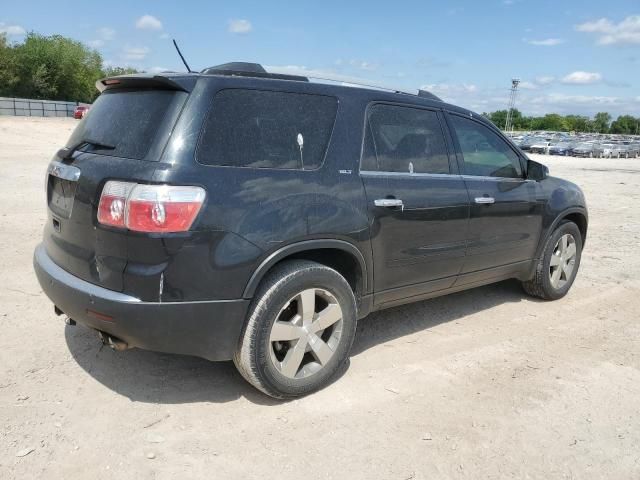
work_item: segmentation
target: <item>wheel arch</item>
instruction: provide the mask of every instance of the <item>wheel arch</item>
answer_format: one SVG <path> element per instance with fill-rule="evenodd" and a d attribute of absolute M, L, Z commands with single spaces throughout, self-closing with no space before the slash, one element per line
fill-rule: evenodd
<path fill-rule="evenodd" d="M 243 292 L 243 298 L 252 298 L 261 281 L 270 270 L 278 264 L 284 261 L 294 259 L 303 259 L 315 261 L 335 269 L 344 276 L 354 291 L 357 299 L 369 293 L 369 286 L 370 282 L 366 261 L 360 250 L 354 245 L 346 241 L 335 239 L 319 239 L 298 242 L 287 245 L 275 251 L 262 261 L 252 274 Z"/>
<path fill-rule="evenodd" d="M 586 209 L 579 207 L 571 207 L 559 213 L 549 227 L 547 228 L 545 233 L 540 240 L 536 254 L 536 258 L 540 258 L 545 244 L 550 235 L 552 235 L 555 230 L 561 222 L 567 220 L 571 221 L 577 225 L 579 230 L 580 230 L 583 248 L 587 238 L 588 220 Z"/>

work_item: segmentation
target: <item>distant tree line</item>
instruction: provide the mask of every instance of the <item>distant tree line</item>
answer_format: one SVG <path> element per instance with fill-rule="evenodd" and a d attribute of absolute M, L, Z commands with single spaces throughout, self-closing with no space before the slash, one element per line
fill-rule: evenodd
<path fill-rule="evenodd" d="M 512 112 L 512 122 L 515 130 L 540 130 L 589 133 L 640 134 L 640 117 L 636 118 L 630 115 L 622 115 L 612 122 L 612 116 L 606 112 L 599 112 L 592 118 L 586 116 L 550 114 L 539 117 L 529 117 L 525 116 L 515 108 Z M 500 128 L 505 128 L 507 110 L 500 110 L 494 112 L 482 114 Z"/>
<path fill-rule="evenodd" d="M 32 32 L 27 34 L 22 43 L 9 43 L 5 35 L 0 34 L 0 96 L 39 99 L 72 101 L 90 103 L 99 95 L 95 83 L 98 79 L 119 74 L 136 73 L 135 69 L 120 67 L 106 67 L 99 52 L 86 46 L 78 41 L 58 35 L 45 36 Z"/>

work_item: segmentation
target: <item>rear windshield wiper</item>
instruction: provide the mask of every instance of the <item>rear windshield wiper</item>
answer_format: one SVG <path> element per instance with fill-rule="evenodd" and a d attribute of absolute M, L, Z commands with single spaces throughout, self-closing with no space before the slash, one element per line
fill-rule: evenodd
<path fill-rule="evenodd" d="M 105 150 L 114 150 L 116 147 L 113 145 L 107 144 L 102 142 L 89 139 L 85 139 L 75 144 L 70 147 L 66 147 L 61 149 L 57 152 L 57 156 L 63 160 L 70 159 L 74 153 L 84 146 L 91 146 L 96 149 Z"/>

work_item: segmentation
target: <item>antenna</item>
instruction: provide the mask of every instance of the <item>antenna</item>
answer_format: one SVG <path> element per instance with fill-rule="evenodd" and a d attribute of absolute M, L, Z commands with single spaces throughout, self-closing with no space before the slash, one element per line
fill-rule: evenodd
<path fill-rule="evenodd" d="M 520 79 L 516 78 L 512 78 L 512 85 L 507 113 L 507 116 L 505 126 L 505 132 L 511 132 L 513 129 L 513 111 L 515 106 L 515 102 L 516 98 L 518 85 L 520 84 Z"/>
<path fill-rule="evenodd" d="M 186 61 L 179 48 L 175 39 L 173 39 L 173 43 L 178 53 L 188 72 L 191 73 L 192 71 Z"/>

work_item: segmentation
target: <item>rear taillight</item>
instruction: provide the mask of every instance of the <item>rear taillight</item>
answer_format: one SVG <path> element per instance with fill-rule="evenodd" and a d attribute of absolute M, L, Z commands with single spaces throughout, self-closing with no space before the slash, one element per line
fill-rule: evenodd
<path fill-rule="evenodd" d="M 126 228 L 125 216 L 126 210 L 126 203 L 130 193 L 136 185 L 134 183 L 114 181 L 108 181 L 105 185 L 102 192 L 98 209 L 98 220 L 101 224 L 118 227 Z"/>
<path fill-rule="evenodd" d="M 116 181 L 108 181 L 103 189 L 98 208 L 98 222 L 104 225 L 123 228 L 141 232 L 160 232 L 164 233 L 188 231 L 193 223 L 205 199 L 205 191 L 200 187 L 190 186 L 148 185 Z"/>

